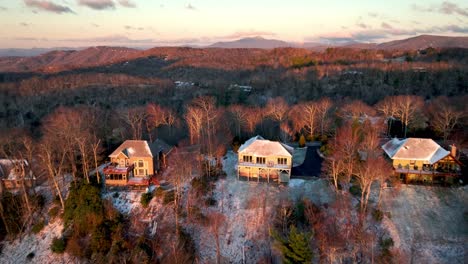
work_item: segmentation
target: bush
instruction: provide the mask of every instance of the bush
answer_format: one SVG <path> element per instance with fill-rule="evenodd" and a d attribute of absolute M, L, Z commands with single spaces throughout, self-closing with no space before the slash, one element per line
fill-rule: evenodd
<path fill-rule="evenodd" d="M 45 224 L 43 220 L 39 222 L 34 225 L 33 226 L 31 230 L 34 234 L 37 234 L 38 233 L 44 228 Z"/>
<path fill-rule="evenodd" d="M 349 188 L 350 193 L 355 196 L 360 196 L 361 194 L 361 188 L 359 186 L 353 185 Z"/>
<path fill-rule="evenodd" d="M 217 204 L 217 200 L 212 197 L 208 197 L 205 201 L 205 204 L 208 206 L 215 206 Z"/>
<path fill-rule="evenodd" d="M 384 214 L 381 210 L 377 209 L 375 209 L 374 211 L 373 209 L 372 215 L 375 221 L 379 222 L 383 220 Z"/>
<path fill-rule="evenodd" d="M 301 134 L 299 141 L 299 147 L 303 148 L 304 146 L 305 148 L 306 140 L 305 138 L 304 135 Z"/>
<path fill-rule="evenodd" d="M 64 252 L 66 247 L 66 243 L 64 239 L 62 238 L 54 237 L 50 248 L 52 252 L 57 253 L 62 253 Z"/>
<path fill-rule="evenodd" d="M 150 202 L 153 197 L 152 193 L 148 192 L 150 193 L 143 193 L 141 196 L 141 197 L 140 201 L 142 205 L 144 208 L 148 207 L 148 206 Z"/>
<path fill-rule="evenodd" d="M 156 189 L 155 192 L 155 196 L 159 198 L 160 198 L 164 197 L 165 193 L 165 190 L 160 187 Z"/>
<path fill-rule="evenodd" d="M 45 197 L 43 195 L 37 194 L 32 197 L 32 202 L 41 210 L 43 207 L 44 209 L 45 201 Z"/>
<path fill-rule="evenodd" d="M 50 218 L 54 218 L 59 214 L 60 208 L 57 206 L 52 207 L 49 211 L 49 214 Z"/>
<path fill-rule="evenodd" d="M 173 191 L 169 191 L 165 193 L 163 201 L 163 204 L 166 205 L 174 201 L 175 196 L 175 192 Z"/>
<path fill-rule="evenodd" d="M 119 197 L 119 193 L 117 192 L 116 191 L 113 195 L 113 198 L 118 198 Z"/>
<path fill-rule="evenodd" d="M 26 256 L 27 260 L 31 260 L 35 257 L 35 253 L 33 252 L 31 252 Z"/>

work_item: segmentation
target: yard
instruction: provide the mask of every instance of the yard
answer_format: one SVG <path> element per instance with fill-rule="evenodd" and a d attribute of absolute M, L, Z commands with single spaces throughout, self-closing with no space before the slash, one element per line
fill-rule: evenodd
<path fill-rule="evenodd" d="M 468 239 L 468 187 L 452 188 L 429 186 L 403 185 L 400 191 L 395 193 L 393 189 L 386 189 L 383 195 L 383 210 L 391 213 L 391 219 L 384 218 L 384 225 L 395 242 L 395 247 L 400 249 L 411 263 L 466 263 Z"/>

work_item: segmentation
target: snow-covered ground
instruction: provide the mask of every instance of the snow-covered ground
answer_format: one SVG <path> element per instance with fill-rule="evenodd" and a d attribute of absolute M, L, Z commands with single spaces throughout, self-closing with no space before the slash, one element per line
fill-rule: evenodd
<path fill-rule="evenodd" d="M 382 209 L 391 213 L 391 218 L 384 217 L 383 225 L 388 231 L 398 249 L 407 257 L 408 262 L 415 263 L 466 263 L 468 251 L 468 226 L 466 216 L 468 209 L 468 190 L 467 186 L 460 188 L 449 188 L 433 186 L 423 186 L 403 185 L 400 191 L 395 193 L 393 189 L 386 189 L 383 194 Z"/>
<path fill-rule="evenodd" d="M 30 233 L 23 236 L 13 241 L 4 241 L 2 251 L 0 255 L 0 263 L 54 263 L 79 263 L 77 260 L 66 253 L 62 254 L 55 254 L 49 248 L 54 237 L 61 237 L 61 233 L 63 228 L 63 223 L 59 216 L 52 220 L 48 219 L 48 214 L 45 214 L 46 220 L 50 221 L 38 234 Z M 47 212 L 54 206 L 53 203 L 54 198 L 47 181 L 41 185 L 36 187 L 35 191 L 45 197 L 46 203 L 43 212 Z M 62 194 L 66 197 L 68 193 L 69 186 L 72 179 L 71 175 L 67 175 L 63 178 L 58 179 L 60 186 L 63 186 Z M 27 257 L 31 253 L 35 255 L 29 261 Z"/>
<path fill-rule="evenodd" d="M 241 181 L 237 180 L 235 166 L 237 162 L 237 155 L 232 152 L 228 152 L 223 161 L 223 168 L 227 175 L 225 179 L 218 180 L 214 196 L 217 201 L 217 206 L 208 209 L 219 212 L 225 216 L 225 224 L 221 230 L 221 237 L 220 241 L 223 263 L 241 263 L 244 255 L 246 263 L 256 263 L 266 256 L 275 256 L 271 251 L 272 243 L 269 233 L 269 226 L 272 222 L 275 210 L 281 200 L 288 199 L 294 200 L 305 197 L 319 203 L 329 203 L 332 199 L 332 193 L 325 182 L 321 180 L 310 181 L 294 179 L 287 186 L 271 183 Z M 210 263 L 216 259 L 216 248 L 214 236 L 209 232 L 199 232 L 195 240 L 202 263 Z"/>
<path fill-rule="evenodd" d="M 140 200 L 142 192 L 140 191 L 110 191 L 103 194 L 102 198 L 110 200 L 116 209 L 121 213 L 125 215 L 128 215 L 134 208 L 139 207 L 140 207 Z"/>
<path fill-rule="evenodd" d="M 28 263 L 26 262 L 35 263 L 79 263 L 77 260 L 66 253 L 62 254 L 56 254 L 51 251 L 50 248 L 51 243 L 54 237 L 60 237 L 63 227 L 62 219 L 57 218 L 53 222 L 46 225 L 40 233 L 36 234 L 29 234 L 10 243 L 5 243 L 0 256 L 0 263 Z M 28 262 L 27 255 L 31 253 L 35 256 Z"/>

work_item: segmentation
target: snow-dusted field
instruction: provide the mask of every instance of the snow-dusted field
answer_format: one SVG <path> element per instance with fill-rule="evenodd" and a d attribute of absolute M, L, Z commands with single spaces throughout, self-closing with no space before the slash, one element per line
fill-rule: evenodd
<path fill-rule="evenodd" d="M 232 152 L 228 152 L 223 161 L 223 169 L 227 173 L 227 177 L 218 181 L 214 196 L 217 201 L 217 206 L 208 209 L 220 212 L 225 216 L 226 221 L 221 232 L 221 248 L 223 263 L 242 263 L 244 256 L 246 263 L 256 263 L 264 257 L 269 256 L 275 257 L 275 252 L 271 252 L 272 242 L 269 233 L 269 226 L 272 222 L 274 211 L 282 199 L 290 199 L 294 200 L 306 197 L 318 203 L 328 203 L 332 201 L 333 194 L 326 183 L 321 180 L 309 181 L 294 179 L 286 186 L 273 183 L 260 183 L 253 181 L 237 181 L 236 172 L 237 155 Z M 202 263 L 210 263 L 216 259 L 216 248 L 214 236 L 209 232 L 199 232 L 196 242 Z"/>
<path fill-rule="evenodd" d="M 391 188 L 384 191 L 382 204 L 383 210 L 391 212 L 391 219 L 384 218 L 383 223 L 395 242 L 395 247 L 400 249 L 407 258 L 409 263 L 466 263 L 468 251 L 468 225 L 466 217 L 468 210 L 468 187 L 452 188 L 403 185 L 400 191 L 396 193 Z"/>
<path fill-rule="evenodd" d="M 56 254 L 51 251 L 50 248 L 51 243 L 54 237 L 60 237 L 63 226 L 61 219 L 57 218 L 54 222 L 50 223 L 38 234 L 29 234 L 10 243 L 5 243 L 0 256 L 0 263 L 42 263 L 79 263 L 78 261 L 66 253 L 62 254 Z M 35 256 L 29 261 L 26 256 L 32 252 Z"/>

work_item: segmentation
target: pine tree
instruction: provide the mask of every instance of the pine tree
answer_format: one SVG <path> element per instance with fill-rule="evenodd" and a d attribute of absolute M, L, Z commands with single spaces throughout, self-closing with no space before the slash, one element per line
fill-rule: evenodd
<path fill-rule="evenodd" d="M 283 259 L 285 263 L 310 263 L 312 259 L 313 255 L 309 243 L 310 245 L 311 234 L 306 232 L 299 232 L 295 226 L 291 226 L 287 239 L 281 237 L 277 232 L 273 232 L 272 235 L 278 242 L 278 247 L 283 255 Z"/>

